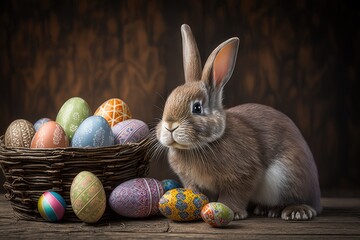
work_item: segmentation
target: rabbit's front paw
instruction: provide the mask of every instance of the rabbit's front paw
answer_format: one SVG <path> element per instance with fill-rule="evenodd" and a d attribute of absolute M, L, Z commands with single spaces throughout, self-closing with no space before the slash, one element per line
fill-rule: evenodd
<path fill-rule="evenodd" d="M 270 218 L 275 218 L 279 217 L 281 213 L 283 208 L 279 207 L 265 207 L 258 205 L 254 210 L 254 214 L 257 215 L 262 216 L 266 216 Z"/>
<path fill-rule="evenodd" d="M 295 205 L 286 207 L 282 212 L 281 217 L 284 220 L 289 220 L 300 221 L 309 220 L 313 218 L 317 215 L 316 211 L 311 207 L 308 205 L 303 204 L 301 205 Z"/>
<path fill-rule="evenodd" d="M 233 220 L 242 220 L 247 218 L 248 214 L 246 210 L 239 210 L 234 212 L 234 216 Z"/>

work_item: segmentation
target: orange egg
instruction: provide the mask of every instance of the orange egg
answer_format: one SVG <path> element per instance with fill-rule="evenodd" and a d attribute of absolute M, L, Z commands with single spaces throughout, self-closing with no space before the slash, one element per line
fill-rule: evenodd
<path fill-rule="evenodd" d="M 132 116 L 129 108 L 125 102 L 120 99 L 116 98 L 113 98 L 106 101 L 95 111 L 94 115 L 101 116 L 105 118 L 108 122 L 110 126 L 111 127 L 120 122 L 132 118 Z"/>
<path fill-rule="evenodd" d="M 49 121 L 41 126 L 40 128 L 35 134 L 32 140 L 31 144 L 31 148 L 64 148 L 69 146 L 69 141 L 63 129 L 59 124 L 54 121 Z"/>

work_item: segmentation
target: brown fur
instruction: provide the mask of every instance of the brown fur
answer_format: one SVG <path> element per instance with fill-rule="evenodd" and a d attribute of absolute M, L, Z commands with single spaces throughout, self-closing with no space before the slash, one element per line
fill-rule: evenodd
<path fill-rule="evenodd" d="M 166 102 L 162 120 L 157 127 L 156 135 L 161 144 L 169 148 L 168 157 L 170 165 L 180 178 L 185 187 L 206 192 L 216 197 L 218 201 L 228 205 L 235 213 L 234 219 L 243 219 L 247 217 L 247 209 L 249 202 L 253 202 L 258 205 L 254 212 L 260 214 L 267 214 L 271 217 L 281 216 L 284 220 L 305 220 L 313 218 L 321 210 L 320 201 L 320 192 L 316 166 L 309 148 L 299 130 L 289 118 L 273 108 L 257 104 L 245 104 L 223 111 L 222 102 L 222 89 L 231 75 L 235 64 L 238 42 L 236 38 L 230 39 L 215 49 L 206 62 L 201 79 L 199 79 L 199 69 L 189 71 L 189 69 L 199 67 L 196 63 L 199 59 L 191 60 L 186 59 L 198 55 L 196 44 L 188 26 L 182 26 L 184 48 L 189 48 L 184 52 L 184 62 L 186 74 L 186 83 L 172 91 Z M 200 115 L 192 113 L 192 107 L 195 102 L 200 102 L 203 111 Z M 186 54 L 195 50 L 196 54 Z"/>

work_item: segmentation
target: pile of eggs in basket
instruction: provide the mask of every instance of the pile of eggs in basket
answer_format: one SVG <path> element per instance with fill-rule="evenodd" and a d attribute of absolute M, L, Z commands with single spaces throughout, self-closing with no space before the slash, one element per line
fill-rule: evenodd
<path fill-rule="evenodd" d="M 69 99 L 63 104 L 58 113 L 55 121 L 48 118 L 42 118 L 36 121 L 34 125 L 28 121 L 23 119 L 18 119 L 12 122 L 7 129 L 5 135 L 5 147 L 47 148 L 84 147 L 103 147 L 118 144 L 136 143 L 144 139 L 149 133 L 149 129 L 146 123 L 140 120 L 133 119 L 129 108 L 125 102 L 118 98 L 109 99 L 99 106 L 93 116 L 87 102 L 79 97 L 74 97 Z"/>
<path fill-rule="evenodd" d="M 72 210 L 79 219 L 86 223 L 95 223 L 101 219 L 108 205 L 114 212 L 123 217 L 140 218 L 161 214 L 173 221 L 194 221 L 202 219 L 212 227 L 222 227 L 232 221 L 234 215 L 231 209 L 222 203 L 210 202 L 204 194 L 184 188 L 175 180 L 167 179 L 160 182 L 153 178 L 137 178 L 126 181 L 114 188 L 108 198 L 101 181 L 95 174 L 87 171 L 81 171 L 74 178 L 70 188 L 70 199 Z M 149 127 L 142 120 L 133 119 L 129 108 L 123 100 L 116 98 L 109 99 L 99 106 L 93 116 L 87 102 L 80 97 L 72 97 L 64 103 L 58 113 L 55 121 L 48 118 L 41 118 L 33 124 L 26 120 L 20 119 L 13 121 L 8 127 L 4 137 L 6 147 L 41 148 L 60 148 L 73 147 L 80 148 L 99 147 L 140 142 L 149 135 Z M 53 222 L 59 221 L 64 217 L 66 206 L 65 198 L 56 192 L 50 190 L 43 193 L 38 200 L 38 212 L 45 220 Z"/>

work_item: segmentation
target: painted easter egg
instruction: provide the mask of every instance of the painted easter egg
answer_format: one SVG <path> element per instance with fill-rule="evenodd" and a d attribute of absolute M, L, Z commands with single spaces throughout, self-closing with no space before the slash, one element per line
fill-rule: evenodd
<path fill-rule="evenodd" d="M 169 191 L 169 190 L 177 188 L 181 188 L 183 186 L 180 183 L 172 179 L 166 179 L 161 181 L 164 191 L 165 192 Z"/>
<path fill-rule="evenodd" d="M 98 221 L 103 215 L 105 211 L 106 207 L 106 196 L 105 191 L 101 182 L 93 173 L 86 171 L 82 171 L 74 178 L 70 188 L 70 197 L 72 208 L 76 216 L 81 220 L 86 223 L 94 223 Z"/>
<path fill-rule="evenodd" d="M 36 131 L 38 131 L 41 126 L 45 123 L 51 121 L 51 119 L 47 118 L 42 118 L 38 120 L 37 120 L 34 125 L 35 132 Z"/>
<path fill-rule="evenodd" d="M 207 197 L 203 194 L 199 192 L 195 192 L 189 189 L 181 188 L 178 188 L 167 191 L 161 198 L 159 204 L 159 208 L 161 213 L 166 217 L 172 220 L 177 221 L 192 221 L 201 219 L 201 210 L 209 201 Z"/>
<path fill-rule="evenodd" d="M 22 147 L 29 148 L 31 144 L 31 141 L 35 133 L 35 130 L 33 126 L 29 121 L 22 119 L 18 119 L 14 121 L 13 121 L 8 127 L 5 134 L 5 146 L 8 147 Z"/>
<path fill-rule="evenodd" d="M 69 146 L 69 141 L 65 133 L 65 132 L 59 124 L 53 121 L 49 121 L 49 122 L 43 124 L 40 128 L 35 134 L 32 140 L 31 144 L 31 148 L 64 148 Z"/>
<path fill-rule="evenodd" d="M 73 97 L 73 98 L 68 99 L 62 106 L 57 115 L 56 120 L 62 127 L 65 131 L 67 136 L 68 136 L 69 140 L 71 140 L 75 132 L 79 126 L 85 119 L 91 115 L 91 111 L 89 106 L 87 102 L 81 98 L 77 97 Z"/>
<path fill-rule="evenodd" d="M 132 118 L 132 116 L 130 110 L 128 106 L 125 102 L 118 98 L 113 98 L 106 101 L 100 106 L 98 108 L 95 112 L 94 115 L 101 116 L 105 118 L 108 122 L 111 127 L 122 121 Z"/>
<path fill-rule="evenodd" d="M 113 125 L 112 129 L 115 139 L 115 144 L 119 144 L 134 143 L 139 142 L 145 138 L 149 133 L 149 129 L 147 125 L 147 124 L 140 120 L 134 119 L 130 119 L 117 123 L 114 127 Z"/>
<path fill-rule="evenodd" d="M 147 217 L 159 213 L 158 205 L 160 197 L 163 195 L 163 190 L 161 184 L 158 180 L 151 178 L 137 178 L 135 179 L 129 180 L 121 184 L 114 189 L 110 195 L 109 200 L 109 204 L 113 211 L 114 211 L 118 214 L 126 217 L 139 218 Z"/>
<path fill-rule="evenodd" d="M 71 147 L 99 147 L 110 146 L 114 144 L 114 137 L 111 129 L 107 121 L 103 117 L 99 116 L 90 116 L 82 122 L 75 133 L 71 142 Z"/>
<path fill-rule="evenodd" d="M 40 214 L 45 220 L 53 222 L 58 221 L 59 221 L 63 218 L 66 208 L 66 203 L 64 199 L 61 195 L 56 192 L 52 191 L 48 191 L 44 193 L 43 193 L 39 199 L 38 202 L 38 210 Z"/>
<path fill-rule="evenodd" d="M 233 220 L 234 216 L 234 212 L 228 207 L 224 204 L 219 202 L 213 202 L 206 204 L 203 208 L 201 212 L 201 216 L 204 221 L 213 227 L 221 227 L 225 226 L 231 222 Z"/>

